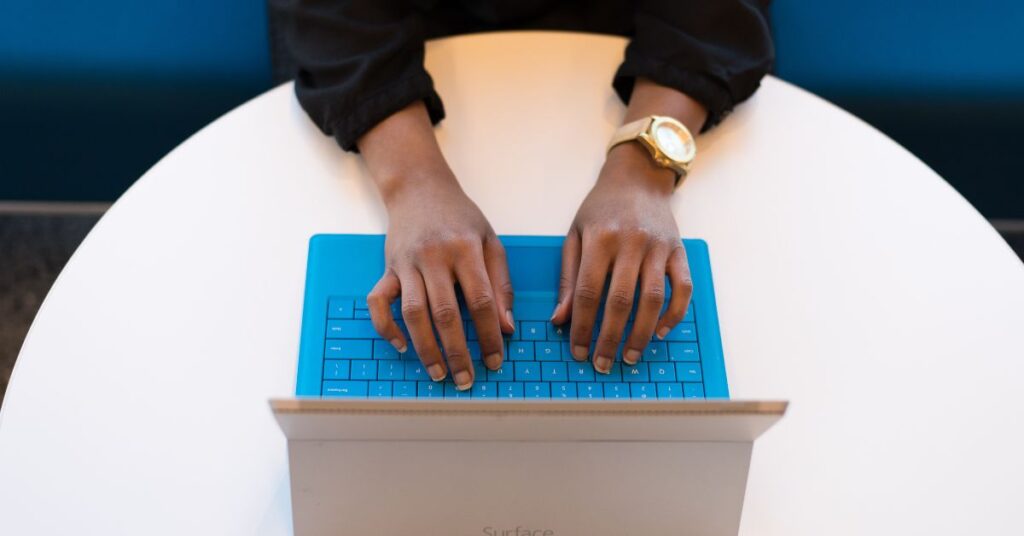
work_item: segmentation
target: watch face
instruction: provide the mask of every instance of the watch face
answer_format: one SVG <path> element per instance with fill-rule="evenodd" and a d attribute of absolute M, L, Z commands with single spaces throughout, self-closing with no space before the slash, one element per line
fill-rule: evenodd
<path fill-rule="evenodd" d="M 667 156 L 673 160 L 680 162 L 689 162 L 694 158 L 696 150 L 696 145 L 692 137 L 688 132 L 673 121 L 659 121 L 654 125 L 653 132 L 653 136 L 659 148 Z"/>

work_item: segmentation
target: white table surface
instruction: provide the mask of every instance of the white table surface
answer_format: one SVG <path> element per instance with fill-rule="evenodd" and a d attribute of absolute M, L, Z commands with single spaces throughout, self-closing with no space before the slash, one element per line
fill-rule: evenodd
<path fill-rule="evenodd" d="M 705 238 L 710 245 L 731 390 L 735 398 L 791 399 L 790 413 L 755 445 L 742 534 L 1021 534 L 1024 492 L 1024 267 L 986 221 L 936 174 L 899 146 L 852 116 L 801 90 L 769 77 L 756 95 L 715 131 L 700 138 L 699 162 L 673 202 L 683 235 Z M 22 349 L 0 416 L 0 534 L 281 534 L 291 532 L 285 442 L 268 409 L 267 399 L 293 392 L 307 239 L 316 232 L 383 232 L 386 217 L 357 157 L 344 154 L 306 119 L 287 84 L 245 104 L 199 132 L 153 167 L 105 215 L 70 261 L 46 299 Z M 454 170 L 499 233 L 563 233 L 600 167 L 604 144 L 624 111 L 608 86 L 625 42 L 612 37 L 524 33 L 459 37 L 429 44 L 427 63 L 450 114 L 437 133 Z"/>

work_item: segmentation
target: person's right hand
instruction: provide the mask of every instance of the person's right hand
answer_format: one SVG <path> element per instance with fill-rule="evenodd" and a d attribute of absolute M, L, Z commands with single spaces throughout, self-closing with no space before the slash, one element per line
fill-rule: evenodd
<path fill-rule="evenodd" d="M 377 331 L 403 353 L 408 342 L 392 315 L 390 305 L 400 294 L 402 315 L 415 348 L 430 377 L 435 381 L 444 380 L 449 370 L 458 390 L 471 388 L 475 378 L 454 286 L 459 286 L 478 335 L 481 355 L 486 366 L 491 369 L 501 368 L 504 357 L 502 332 L 510 333 L 515 329 L 511 311 L 513 296 L 505 250 L 483 214 L 463 191 L 449 171 L 442 176 L 406 177 L 402 188 L 390 195 L 387 201 L 389 222 L 385 248 L 386 266 L 384 274 L 368 297 L 371 318 Z M 434 327 L 440 337 L 443 353 L 435 337 Z"/>

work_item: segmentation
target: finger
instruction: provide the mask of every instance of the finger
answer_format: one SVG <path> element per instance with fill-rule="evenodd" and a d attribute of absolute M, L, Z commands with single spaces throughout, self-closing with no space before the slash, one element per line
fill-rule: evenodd
<path fill-rule="evenodd" d="M 644 349 L 652 338 L 665 298 L 665 278 L 667 257 L 666 250 L 661 248 L 655 248 L 649 252 L 640 269 L 640 291 L 633 326 L 625 344 L 623 354 L 623 361 L 630 365 L 638 363 Z"/>
<path fill-rule="evenodd" d="M 484 242 L 484 260 L 488 277 L 492 288 L 502 332 L 510 334 L 515 331 L 515 324 L 512 311 L 514 296 L 505 250 L 498 237 L 492 236 Z"/>
<path fill-rule="evenodd" d="M 456 275 L 464 297 L 467 309 L 475 326 L 484 363 L 489 368 L 493 370 L 500 368 L 503 360 L 503 349 L 504 345 L 495 296 L 482 257 L 483 251 L 478 249 L 473 256 L 456 264 Z"/>
<path fill-rule="evenodd" d="M 573 228 L 567 235 L 563 243 L 561 275 L 559 285 L 558 300 L 550 321 L 557 325 L 561 325 L 568 321 L 572 310 L 572 298 L 575 287 L 580 265 L 581 246 L 578 232 Z"/>
<path fill-rule="evenodd" d="M 435 264 L 422 271 L 426 288 L 431 317 L 440 337 L 449 368 L 458 390 L 467 390 L 472 386 L 474 379 L 474 372 L 469 354 L 454 286 L 455 282 L 449 269 L 442 264 Z"/>
<path fill-rule="evenodd" d="M 666 267 L 666 271 L 671 289 L 671 296 L 668 307 L 657 325 L 657 337 L 662 340 L 674 326 L 682 320 L 692 295 L 693 286 L 684 248 L 680 245 L 671 253 Z"/>
<path fill-rule="evenodd" d="M 573 358 L 580 361 L 587 359 L 593 330 L 611 258 L 610 245 L 594 240 L 590 240 L 584 235 L 579 269 L 572 295 L 572 318 L 570 338 Z"/>
<path fill-rule="evenodd" d="M 402 289 L 402 315 L 413 342 L 415 349 L 429 376 L 435 381 L 443 381 L 447 374 L 445 364 L 432 327 L 428 300 L 421 274 L 413 269 L 400 275 L 400 281 Z"/>
<path fill-rule="evenodd" d="M 643 249 L 636 247 L 622 251 L 615 260 L 613 271 L 605 304 L 603 319 L 594 354 L 594 369 L 601 373 L 609 373 L 619 347 L 633 304 L 638 275 L 643 258 Z"/>
<path fill-rule="evenodd" d="M 407 349 L 407 341 L 399 326 L 394 320 L 391 309 L 391 303 L 399 296 L 401 287 L 399 280 L 392 270 L 388 269 L 368 295 L 367 302 L 372 323 L 376 331 L 391 343 L 399 352 L 404 353 Z"/>

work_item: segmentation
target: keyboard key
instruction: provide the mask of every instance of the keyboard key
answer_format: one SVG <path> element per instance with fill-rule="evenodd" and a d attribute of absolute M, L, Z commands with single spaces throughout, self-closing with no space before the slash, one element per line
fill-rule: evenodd
<path fill-rule="evenodd" d="M 521 340 L 538 341 L 542 341 L 546 339 L 546 330 L 544 322 L 529 321 L 521 322 Z"/>
<path fill-rule="evenodd" d="M 623 383 L 607 383 L 603 385 L 604 391 L 604 398 L 609 399 L 626 399 L 630 398 L 630 385 Z"/>
<path fill-rule="evenodd" d="M 522 398 L 524 394 L 523 384 L 518 382 L 502 382 L 498 384 L 498 391 L 500 398 Z"/>
<path fill-rule="evenodd" d="M 603 391 L 603 384 L 599 383 L 578 383 L 577 386 L 578 398 L 585 399 L 597 399 L 604 398 Z"/>
<path fill-rule="evenodd" d="M 613 363 L 608 374 L 597 373 L 595 376 L 596 381 L 604 383 L 609 382 L 618 382 L 622 381 L 621 368 L 621 364 L 617 362 Z M 587 361 L 588 366 L 591 362 Z"/>
<path fill-rule="evenodd" d="M 497 370 L 487 370 L 487 382 L 504 381 L 506 382 L 514 380 L 513 365 L 510 363 L 503 363 L 502 367 Z"/>
<path fill-rule="evenodd" d="M 677 378 L 684 382 L 702 382 L 702 373 L 700 363 L 676 363 Z"/>
<path fill-rule="evenodd" d="M 419 357 L 417 352 L 412 342 L 411 337 L 407 337 L 407 344 L 406 351 L 402 353 L 399 353 L 399 360 L 409 360 L 418 361 Z"/>
<path fill-rule="evenodd" d="M 631 366 L 623 364 L 622 367 L 622 376 L 624 382 L 648 382 L 649 378 L 648 363 L 641 362 Z"/>
<path fill-rule="evenodd" d="M 377 380 L 377 362 L 369 360 L 353 360 L 351 363 L 351 368 L 350 377 L 354 380 Z"/>
<path fill-rule="evenodd" d="M 516 362 L 514 365 L 514 371 L 515 381 L 525 382 L 528 381 L 535 382 L 541 380 L 541 363 L 531 362 Z"/>
<path fill-rule="evenodd" d="M 508 344 L 508 358 L 511 360 L 534 360 L 534 343 L 527 341 L 510 341 Z"/>
<path fill-rule="evenodd" d="M 528 382 L 524 384 L 524 396 L 527 398 L 543 398 L 545 399 L 550 398 L 550 386 L 548 383 L 534 382 Z"/>
<path fill-rule="evenodd" d="M 566 324 L 559 326 L 549 322 L 546 325 L 547 335 L 547 339 L 551 341 L 563 341 L 569 339 L 569 325 Z"/>
<path fill-rule="evenodd" d="M 668 361 L 669 359 L 667 344 L 664 342 L 652 342 L 647 345 L 642 354 L 642 361 Z"/>
<path fill-rule="evenodd" d="M 391 397 L 392 391 L 392 382 L 388 381 L 371 381 L 369 384 L 369 390 L 368 397 Z"/>
<path fill-rule="evenodd" d="M 336 339 L 340 338 L 345 339 L 370 339 L 377 338 L 377 334 L 369 320 L 328 320 L 327 327 L 327 338 Z"/>
<path fill-rule="evenodd" d="M 373 354 L 372 349 L 372 341 L 363 339 L 348 340 L 342 339 L 334 339 L 325 341 L 325 352 L 324 357 L 327 359 L 367 359 L 372 358 Z"/>
<path fill-rule="evenodd" d="M 380 360 L 395 360 L 399 359 L 399 352 L 389 342 L 377 339 L 373 341 L 373 358 Z"/>
<path fill-rule="evenodd" d="M 657 394 L 659 399 L 664 399 L 683 398 L 683 393 L 682 384 L 678 383 L 657 383 Z"/>
<path fill-rule="evenodd" d="M 368 385 L 366 381 L 324 381 L 322 393 L 324 397 L 366 397 L 368 392 Z"/>
<path fill-rule="evenodd" d="M 570 381 L 583 382 L 595 382 L 595 372 L 592 365 L 589 361 L 581 362 L 574 362 L 567 363 L 568 373 L 568 378 Z"/>
<path fill-rule="evenodd" d="M 469 351 L 470 355 L 472 361 L 481 361 L 481 351 L 479 343 L 475 341 L 467 341 L 467 347 Z"/>
<path fill-rule="evenodd" d="M 655 384 L 651 383 L 634 383 L 630 385 L 631 393 L 631 399 L 656 399 L 657 397 Z"/>
<path fill-rule="evenodd" d="M 656 363 L 648 363 L 651 381 L 656 382 L 674 382 L 676 378 L 676 368 L 674 364 L 668 363 L 654 362 Z"/>
<path fill-rule="evenodd" d="M 534 347 L 535 359 L 542 361 L 556 361 L 561 360 L 561 350 L 559 342 L 549 341 L 543 341 L 541 342 L 535 342 Z"/>
<path fill-rule="evenodd" d="M 416 397 L 416 393 L 417 383 L 414 381 L 400 381 L 392 383 L 392 396 L 398 398 Z"/>
<path fill-rule="evenodd" d="M 349 361 L 343 360 L 328 360 L 324 361 L 323 379 L 328 380 L 345 380 L 349 379 L 349 374 L 350 370 L 349 365 Z"/>
<path fill-rule="evenodd" d="M 575 383 L 567 382 L 555 382 L 550 384 L 551 390 L 551 398 L 564 399 L 575 399 L 577 394 Z"/>
<path fill-rule="evenodd" d="M 366 295 L 354 298 L 354 306 L 356 310 L 368 310 L 368 305 Z"/>
<path fill-rule="evenodd" d="M 414 381 L 430 381 L 431 379 L 425 370 L 425 368 L 420 361 L 404 361 L 403 364 L 405 368 L 405 375 L 404 373 L 405 380 Z"/>
<path fill-rule="evenodd" d="M 682 321 L 685 322 L 695 322 L 695 312 L 693 300 L 691 299 L 689 303 L 684 317 Z"/>
<path fill-rule="evenodd" d="M 554 310 L 556 299 L 552 294 L 550 300 L 542 299 L 525 299 L 515 298 L 513 305 L 513 314 L 516 319 L 522 321 L 538 321 L 545 322 L 549 320 Z"/>
<path fill-rule="evenodd" d="M 471 362 L 474 370 L 474 380 L 485 380 L 487 375 L 488 370 L 482 362 L 476 361 L 478 362 Z"/>
<path fill-rule="evenodd" d="M 479 337 L 474 324 L 471 320 L 466 323 L 466 332 L 465 330 L 467 341 L 478 341 Z"/>
<path fill-rule="evenodd" d="M 370 314 L 368 310 L 362 310 L 356 309 L 354 312 L 353 318 L 358 319 L 371 319 Z"/>
<path fill-rule="evenodd" d="M 354 307 L 353 306 L 353 300 L 346 298 L 330 298 L 328 305 L 328 313 L 327 318 L 332 319 L 349 319 L 353 318 Z"/>
<path fill-rule="evenodd" d="M 457 399 L 461 398 L 468 399 L 472 397 L 470 391 L 459 391 L 456 386 L 453 382 L 444 382 L 444 398 L 449 399 Z"/>
<path fill-rule="evenodd" d="M 417 384 L 417 396 L 421 398 L 443 398 L 443 384 L 430 381 L 419 381 Z"/>
<path fill-rule="evenodd" d="M 542 365 L 542 375 L 543 381 L 552 382 L 563 382 L 568 381 L 566 362 L 544 362 Z"/>
<path fill-rule="evenodd" d="M 377 378 L 381 380 L 390 380 L 395 381 L 404 379 L 405 365 L 399 361 L 395 360 L 386 360 L 382 361 L 377 361 Z"/>
<path fill-rule="evenodd" d="M 684 398 L 703 398 L 705 397 L 703 385 L 702 383 L 684 383 L 683 388 Z"/>
<path fill-rule="evenodd" d="M 490 382 L 475 382 L 470 391 L 473 399 L 495 398 L 496 394 L 496 383 Z"/>
<path fill-rule="evenodd" d="M 667 341 L 685 341 L 690 342 L 697 341 L 697 337 L 695 324 L 691 322 L 680 322 L 668 333 L 664 339 Z"/>
<path fill-rule="evenodd" d="M 693 342 L 679 342 L 677 343 L 669 343 L 668 347 L 670 359 L 673 361 L 681 361 L 696 362 L 700 360 L 700 356 L 698 344 Z"/>

